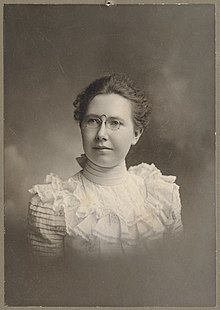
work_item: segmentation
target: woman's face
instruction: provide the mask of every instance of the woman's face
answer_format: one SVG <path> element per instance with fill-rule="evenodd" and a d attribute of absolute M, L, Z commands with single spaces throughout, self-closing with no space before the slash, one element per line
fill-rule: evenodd
<path fill-rule="evenodd" d="M 114 167 L 124 160 L 131 146 L 132 145 L 136 144 L 141 134 L 141 130 L 135 130 L 132 118 L 132 110 L 130 101 L 123 97 L 117 94 L 102 94 L 95 96 L 88 106 L 81 128 L 82 137 L 84 150 L 87 157 L 95 164 L 104 167 Z"/>

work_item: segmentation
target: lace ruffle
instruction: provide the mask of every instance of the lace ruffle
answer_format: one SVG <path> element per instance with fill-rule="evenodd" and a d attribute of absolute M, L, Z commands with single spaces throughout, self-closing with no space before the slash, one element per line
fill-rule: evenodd
<path fill-rule="evenodd" d="M 80 202 L 75 193 L 76 189 L 79 184 L 72 179 L 67 180 L 69 181 L 64 181 L 56 175 L 51 173 L 51 174 L 47 175 L 45 181 L 46 184 L 41 184 L 35 185 L 28 191 L 32 194 L 37 194 L 37 197 L 39 197 L 41 202 L 45 208 L 50 208 L 57 214 L 63 214 L 64 210 L 64 206 L 68 205 L 72 205 L 76 206 L 80 204 Z M 39 199 L 34 196 L 33 199 Z"/>
<path fill-rule="evenodd" d="M 129 245 L 135 245 L 144 239 L 149 239 L 161 236 L 167 229 L 172 230 L 176 221 L 181 227 L 181 208 L 178 187 L 174 182 L 176 177 L 170 176 L 163 176 L 159 170 L 153 165 L 143 164 L 128 169 L 128 176 L 124 184 L 115 186 L 108 187 L 95 184 L 84 178 L 80 172 L 78 174 L 66 181 L 61 180 L 57 175 L 51 174 L 46 177 L 46 184 L 40 185 L 36 185 L 29 191 L 33 194 L 37 193 L 43 206 L 51 209 L 57 214 L 61 214 L 65 217 L 66 229 L 68 235 L 73 236 L 80 236 L 86 240 L 91 242 L 97 238 L 112 243 L 125 243 Z"/>
<path fill-rule="evenodd" d="M 142 164 L 129 168 L 129 172 L 132 174 L 141 176 L 144 179 L 148 195 L 147 200 L 147 204 L 151 205 L 155 211 L 162 224 L 167 228 L 173 228 L 178 221 L 178 226 L 182 228 L 181 215 L 181 205 L 179 193 L 179 186 L 174 183 L 177 177 L 173 176 L 165 176 L 156 168 L 154 164 L 149 165 L 143 162 Z"/>

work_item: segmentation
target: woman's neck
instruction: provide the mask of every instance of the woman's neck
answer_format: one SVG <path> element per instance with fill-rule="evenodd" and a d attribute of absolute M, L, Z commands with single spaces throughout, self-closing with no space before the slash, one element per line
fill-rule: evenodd
<path fill-rule="evenodd" d="M 102 185 L 116 185 L 120 184 L 124 181 L 125 177 L 127 171 L 125 161 L 121 162 L 117 166 L 113 167 L 102 167 L 92 163 L 87 157 L 85 165 L 82 172 L 83 176 L 89 180 L 95 183 Z"/>

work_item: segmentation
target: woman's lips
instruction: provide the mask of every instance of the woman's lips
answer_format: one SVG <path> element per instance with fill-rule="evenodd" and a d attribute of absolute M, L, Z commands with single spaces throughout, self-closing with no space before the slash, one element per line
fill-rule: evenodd
<path fill-rule="evenodd" d="M 108 147 L 102 146 L 97 146 L 93 147 L 93 149 L 98 150 L 111 150 L 113 149 Z"/>

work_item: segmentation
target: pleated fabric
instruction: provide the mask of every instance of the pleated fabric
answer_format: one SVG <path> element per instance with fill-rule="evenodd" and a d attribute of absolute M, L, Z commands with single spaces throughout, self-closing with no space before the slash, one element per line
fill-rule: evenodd
<path fill-rule="evenodd" d="M 36 193 L 32 198 L 29 204 L 28 213 L 28 240 L 30 248 L 30 253 L 33 255 L 45 256 L 50 257 L 62 257 L 64 253 L 64 237 L 66 234 L 66 226 L 65 222 L 64 213 L 57 213 L 51 208 L 46 206 L 42 202 Z"/>

